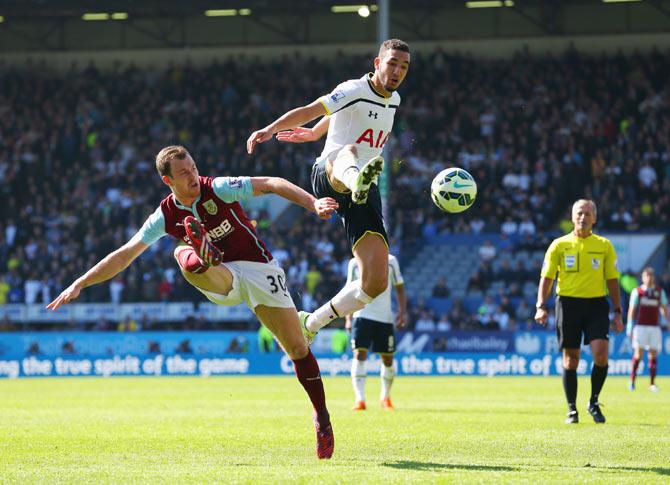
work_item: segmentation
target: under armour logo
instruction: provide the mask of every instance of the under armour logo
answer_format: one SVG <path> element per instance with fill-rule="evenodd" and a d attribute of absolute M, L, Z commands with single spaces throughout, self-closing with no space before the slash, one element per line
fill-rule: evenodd
<path fill-rule="evenodd" d="M 371 110 L 370 109 L 368 117 L 369 116 L 371 118 L 377 119 L 378 115 L 378 113 L 374 112 Z"/>

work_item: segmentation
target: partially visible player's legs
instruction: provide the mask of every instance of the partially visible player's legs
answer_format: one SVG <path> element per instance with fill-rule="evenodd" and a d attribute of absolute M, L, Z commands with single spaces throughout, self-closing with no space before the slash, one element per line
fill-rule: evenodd
<path fill-rule="evenodd" d="M 593 357 L 593 366 L 591 376 L 591 393 L 588 410 L 596 423 L 605 423 L 605 418 L 600 409 L 600 405 L 598 401 L 598 397 L 601 391 L 607 376 L 608 370 L 608 358 L 609 342 L 605 339 L 597 339 L 589 341 Z"/>
<path fill-rule="evenodd" d="M 367 354 L 367 349 L 354 349 L 353 354 L 353 359 L 351 373 L 352 383 L 355 395 L 355 403 L 352 410 L 359 411 L 366 409 L 365 398 L 365 386 L 367 374 L 366 366 Z"/>
<path fill-rule="evenodd" d="M 629 390 L 634 392 L 635 388 L 635 382 L 638 368 L 642 358 L 643 352 L 642 348 L 635 346 L 632 360 L 630 380 L 629 385 Z"/>
<path fill-rule="evenodd" d="M 233 276 L 230 270 L 224 265 L 219 265 L 214 267 L 207 265 L 200 259 L 194 248 L 187 246 L 178 246 L 174 251 L 174 256 L 178 263 L 182 273 L 186 280 L 192 285 L 200 289 L 215 293 L 222 295 L 227 295 L 232 288 L 233 282 Z"/>
<path fill-rule="evenodd" d="M 395 374 L 393 363 L 394 358 L 392 353 L 381 354 L 382 365 L 380 370 L 381 386 L 380 402 L 382 407 L 387 410 L 394 410 L 390 397 L 390 391 L 394 380 Z"/>
<path fill-rule="evenodd" d="M 361 272 L 361 279 L 348 284 L 328 302 L 306 317 L 305 326 L 309 332 L 315 333 L 336 318 L 351 314 L 361 309 L 377 296 L 385 291 L 388 283 L 388 248 L 384 240 L 379 234 L 368 232 L 361 238 L 353 249 L 354 254 Z"/>
<path fill-rule="evenodd" d="M 563 373 L 562 380 L 565 394 L 569 409 L 568 417 L 566 423 L 572 424 L 578 422 L 578 414 L 576 402 L 578 382 L 577 377 L 577 369 L 580 357 L 580 349 L 576 348 L 565 348 L 563 351 Z"/>
<path fill-rule="evenodd" d="M 295 308 L 281 308 L 258 305 L 253 309 L 259 319 L 276 337 L 283 349 L 292 360 L 297 378 L 307 393 L 314 408 L 314 420 L 317 436 L 317 456 L 322 459 L 331 457 L 334 449 L 334 437 L 325 399 L 325 393 L 318 363 L 309 348 L 302 333 Z"/>
<path fill-rule="evenodd" d="M 656 348 L 650 348 L 648 352 L 649 371 L 650 377 L 650 390 L 653 392 L 657 392 L 658 388 L 655 384 L 655 380 L 657 372 L 657 357 L 658 353 Z"/>

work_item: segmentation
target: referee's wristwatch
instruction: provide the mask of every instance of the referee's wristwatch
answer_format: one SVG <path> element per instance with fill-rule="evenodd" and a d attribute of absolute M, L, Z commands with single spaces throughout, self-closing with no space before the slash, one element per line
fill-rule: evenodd
<path fill-rule="evenodd" d="M 536 305 L 536 309 L 541 309 L 546 311 L 547 309 L 547 305 L 545 303 L 537 302 Z"/>
<path fill-rule="evenodd" d="M 613 308 L 615 309 L 613 310 L 615 314 L 622 314 L 622 308 L 620 307 L 615 307 L 617 308 Z"/>

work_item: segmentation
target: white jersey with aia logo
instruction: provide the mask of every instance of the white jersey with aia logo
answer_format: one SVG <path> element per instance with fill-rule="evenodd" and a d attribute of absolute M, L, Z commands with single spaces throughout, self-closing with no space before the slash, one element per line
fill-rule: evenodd
<path fill-rule="evenodd" d="M 381 154 L 382 150 L 390 135 L 393 125 L 395 113 L 400 103 L 400 95 L 394 91 L 389 99 L 376 92 L 371 81 L 372 74 L 367 74 L 361 78 L 343 82 L 334 89 L 331 93 L 320 98 L 321 102 L 330 116 L 330 121 L 325 146 L 320 158 L 327 158 L 333 160 L 342 147 L 351 144 L 357 147 L 359 160 L 368 160 Z"/>
<path fill-rule="evenodd" d="M 394 255 L 389 254 L 388 259 L 388 285 L 385 291 L 379 295 L 370 303 L 366 305 L 363 309 L 356 312 L 352 315 L 355 318 L 364 318 L 378 322 L 393 324 L 395 320 L 392 308 L 392 288 L 404 284 L 404 282 L 397 259 Z M 360 271 L 356 259 L 354 257 L 349 261 L 347 279 L 347 283 L 360 279 Z"/>

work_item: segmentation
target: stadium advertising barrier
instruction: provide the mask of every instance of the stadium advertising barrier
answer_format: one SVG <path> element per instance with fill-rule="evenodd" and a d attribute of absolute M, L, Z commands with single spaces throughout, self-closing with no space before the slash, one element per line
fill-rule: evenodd
<path fill-rule="evenodd" d="M 0 377 L 8 378 L 53 376 L 176 375 L 280 375 L 293 373 L 292 361 L 278 351 L 266 353 L 259 352 L 255 332 L 175 332 L 115 333 L 74 332 L 70 333 L 3 333 L 0 342 Z M 436 339 L 449 338 L 449 333 L 426 334 L 407 332 L 399 336 L 399 351 L 396 357 L 396 367 L 398 375 L 471 375 L 484 376 L 513 375 L 538 376 L 561 375 L 562 361 L 553 333 L 545 332 L 521 332 L 508 334 L 512 346 L 504 351 L 448 351 L 439 353 L 421 348 Z M 631 368 L 631 349 L 629 340 L 622 335 L 611 338 L 610 375 L 628 375 Z M 351 354 L 317 353 L 323 376 L 350 375 Z M 500 345 L 486 333 L 466 344 L 461 343 L 462 336 L 457 334 L 458 345 Z M 577 373 L 588 374 L 592 361 L 589 349 L 585 348 Z M 660 355 L 658 369 L 659 375 L 670 375 L 670 359 Z M 380 359 L 374 354 L 369 358 L 368 371 L 372 376 L 379 371 Z M 663 336 L 663 354 L 670 354 L 670 333 Z M 327 340 L 329 331 L 320 332 L 321 340 Z M 646 359 L 641 365 L 641 374 L 646 372 Z"/>
<path fill-rule="evenodd" d="M 191 316 L 202 316 L 210 321 L 246 321 L 255 318 L 252 313 L 247 307 L 242 305 L 230 306 L 216 305 L 212 303 L 199 303 L 197 310 L 192 302 L 172 303 L 154 302 L 156 303 L 125 303 L 121 304 L 105 303 L 79 303 L 63 306 L 55 311 L 47 310 L 43 304 L 8 304 L 0 307 L 0 317 L 5 317 L 14 322 L 42 322 L 46 323 L 75 321 L 84 322 L 93 322 L 104 319 L 111 321 L 118 321 L 128 317 L 137 320 L 145 318 L 154 321 L 182 321 Z"/>

